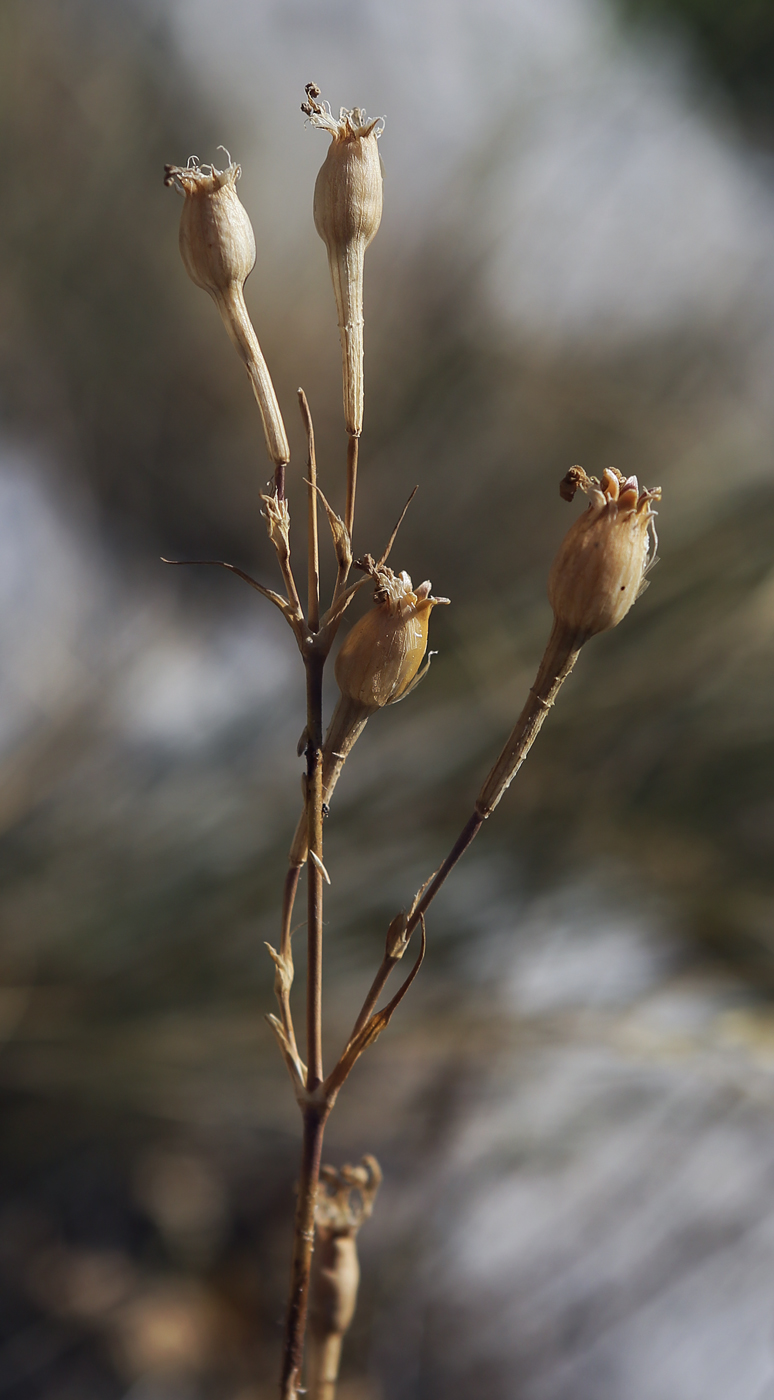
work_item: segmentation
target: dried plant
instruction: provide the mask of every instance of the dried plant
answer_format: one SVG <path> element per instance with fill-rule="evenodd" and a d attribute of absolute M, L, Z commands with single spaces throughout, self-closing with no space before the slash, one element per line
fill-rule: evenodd
<path fill-rule="evenodd" d="M 314 187 L 314 221 L 328 252 L 342 347 L 344 416 L 348 442 L 343 519 L 335 512 L 318 485 L 313 424 L 305 394 L 299 389 L 299 404 L 307 438 L 307 598 L 304 612 L 291 563 L 291 520 L 284 487 L 290 453 L 276 394 L 244 301 L 243 286 L 255 262 L 255 239 L 236 189 L 241 169 L 230 161 L 224 172 L 191 159 L 185 167 L 166 166 L 165 179 L 185 196 L 180 229 L 181 256 L 193 281 L 211 294 L 249 376 L 261 414 L 268 453 L 274 467 L 272 490 L 261 497 L 269 539 L 275 549 L 284 592 L 277 592 L 223 561 L 165 561 L 211 563 L 231 570 L 277 606 L 294 632 L 306 674 L 307 721 L 298 749 L 306 758 L 303 807 L 291 846 L 283 893 L 279 947 L 266 946 L 274 963 L 278 1014 L 268 1016 L 289 1073 L 302 1118 L 303 1137 L 281 1381 L 282 1400 L 300 1395 L 310 1287 L 313 1278 L 307 1388 L 318 1400 L 333 1400 L 342 1342 L 355 1311 L 359 1275 L 355 1237 L 372 1208 L 382 1173 L 373 1157 L 364 1157 L 362 1167 L 320 1168 L 324 1129 L 339 1093 L 358 1058 L 381 1035 L 420 969 L 426 946 L 425 915 L 435 895 L 515 777 L 586 640 L 620 622 L 644 588 L 655 557 L 654 505 L 661 491 L 639 489 L 636 479 L 606 469 L 599 480 L 572 466 L 559 487 L 567 501 L 580 489 L 590 496 L 589 506 L 567 533 L 548 576 L 554 623 L 535 681 L 516 724 L 480 790 L 468 820 L 445 860 L 388 927 L 384 956 L 340 1058 L 325 1075 L 322 1054 L 322 970 L 323 888 L 329 881 L 323 855 L 323 816 L 347 758 L 372 713 L 408 696 L 427 670 L 428 629 L 432 608 L 450 600 L 432 597 L 429 581 L 414 588 L 408 575 L 387 566 L 403 515 L 378 560 L 368 553 L 353 561 L 351 541 L 355 514 L 359 441 L 363 425 L 363 279 L 365 251 L 380 226 L 383 180 L 377 143 L 384 126 L 357 108 L 333 116 L 315 84 L 308 84 L 302 108 L 312 125 L 329 133 L 332 141 Z M 305 1061 L 299 1048 L 292 1007 L 294 972 L 291 921 L 302 868 L 308 866 Z M 341 622 L 356 593 L 370 583 L 374 603 L 346 635 L 334 665 L 341 698 L 323 732 L 322 676 Z M 320 506 L 327 519 L 337 566 L 330 605 L 321 612 L 318 524 Z M 390 1000 L 378 1010 L 379 999 L 417 929 L 421 940 L 412 968 Z"/>

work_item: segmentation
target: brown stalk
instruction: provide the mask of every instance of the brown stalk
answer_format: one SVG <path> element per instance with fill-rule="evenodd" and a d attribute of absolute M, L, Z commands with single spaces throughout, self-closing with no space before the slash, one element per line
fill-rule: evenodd
<path fill-rule="evenodd" d="M 280 500 L 284 498 L 284 468 L 291 458 L 282 417 L 269 371 L 245 304 L 242 285 L 232 284 L 212 292 L 228 334 L 247 372 L 260 412 L 269 455 L 275 466 L 275 486 Z"/>
<path fill-rule="evenodd" d="M 573 668 L 585 637 L 555 622 L 533 686 L 515 726 L 481 789 L 472 813 L 443 863 L 418 894 L 403 926 L 403 949 L 398 945 L 391 948 L 389 936 L 387 950 L 356 1021 L 349 1045 L 328 1081 L 336 1079 L 354 1043 L 373 1019 L 373 1010 L 390 975 L 402 955 L 408 941 L 450 873 L 472 843 L 485 821 L 489 817 L 525 760 L 562 685 Z"/>
<path fill-rule="evenodd" d="M 311 632 L 316 633 L 319 628 L 320 587 L 317 497 L 317 471 L 314 430 L 311 414 L 306 396 L 302 388 L 298 388 L 298 395 L 301 412 L 307 437 L 308 451 L 308 625 Z"/>
<path fill-rule="evenodd" d="M 308 1304 L 310 1272 L 314 1246 L 315 1212 L 324 1129 L 333 1100 L 318 1092 L 323 1078 L 322 1049 L 322 922 L 323 915 L 322 764 L 322 679 L 325 659 L 309 649 L 305 657 L 307 680 L 307 736 L 306 813 L 310 853 L 317 857 L 307 862 L 308 919 L 307 930 L 307 993 L 306 1018 L 308 1071 L 303 1106 L 303 1144 L 294 1232 L 291 1278 L 281 1381 L 281 1400 L 296 1400 L 299 1390 Z M 299 873 L 292 868 L 286 879 L 286 891 L 294 891 Z"/>
<path fill-rule="evenodd" d="M 319 1178 L 324 1129 L 329 1108 L 324 1104 L 307 1104 L 304 1110 L 302 1156 L 295 1218 L 291 1278 L 280 1388 L 281 1400 L 296 1400 L 299 1395 L 309 1292 L 309 1285 L 315 1233 L 315 1208 Z"/>
<path fill-rule="evenodd" d="M 411 934 L 452 870 L 475 838 L 484 822 L 491 814 L 525 760 L 565 680 L 573 668 L 584 638 L 555 622 L 537 676 L 515 726 L 481 789 L 472 814 L 450 851 L 411 913 L 406 930 L 407 938 Z"/>
<path fill-rule="evenodd" d="M 347 491 L 345 517 L 345 523 L 351 539 L 353 533 L 359 450 L 359 437 L 351 433 L 348 437 L 347 456 Z"/>
<path fill-rule="evenodd" d="M 290 991 L 292 986 L 294 973 L 291 921 L 295 898 L 300 876 L 300 869 L 291 867 L 287 871 L 283 892 L 280 956 L 282 961 L 282 968 L 278 967 L 275 983 L 275 991 L 279 1005 L 282 1024 L 291 1051 L 298 1061 L 298 1054 L 290 1003 Z M 280 975 L 284 968 L 285 976 Z"/>

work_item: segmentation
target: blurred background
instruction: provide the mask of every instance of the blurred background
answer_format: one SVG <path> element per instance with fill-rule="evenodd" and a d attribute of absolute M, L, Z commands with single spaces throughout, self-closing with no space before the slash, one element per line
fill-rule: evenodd
<path fill-rule="evenodd" d="M 298 807 L 303 688 L 290 631 L 258 596 L 221 571 L 165 570 L 158 556 L 227 558 L 271 585 L 275 571 L 257 499 L 269 472 L 251 392 L 209 300 L 186 279 L 177 250 L 178 197 L 161 184 L 165 161 L 238 159 L 260 254 L 247 297 L 286 415 L 294 455 L 289 492 L 300 517 L 305 453 L 294 393 L 303 384 L 315 415 L 322 486 L 341 505 L 344 455 L 338 340 L 324 250 L 311 223 L 311 189 L 327 144 L 298 110 L 311 78 L 330 101 L 384 115 L 385 216 L 366 264 L 367 401 L 356 548 L 379 552 L 412 486 L 421 484 L 391 561 L 454 601 L 432 619 L 433 670 L 409 702 L 372 720 L 337 791 L 328 830 L 327 1056 L 342 1042 L 380 956 L 386 923 L 446 853 L 533 677 L 551 621 L 544 586 L 554 549 L 575 514 L 556 489 L 568 466 L 616 467 L 663 489 L 660 562 L 646 595 L 620 629 L 590 643 L 523 772 L 432 913 L 424 970 L 387 1034 L 359 1065 L 331 1121 L 326 1157 L 336 1164 L 375 1151 L 387 1175 L 374 1218 L 362 1233 L 362 1303 L 348 1344 L 340 1400 L 770 1400 L 774 1397 L 774 396 L 774 10 L 763 0 L 419 0 L 37 0 L 0 6 L 0 115 L 4 152 L 0 230 L 0 1088 L 0 1398 L 20 1400 L 260 1400 L 275 1394 L 298 1145 L 297 1112 L 267 1026 L 280 885 Z"/>

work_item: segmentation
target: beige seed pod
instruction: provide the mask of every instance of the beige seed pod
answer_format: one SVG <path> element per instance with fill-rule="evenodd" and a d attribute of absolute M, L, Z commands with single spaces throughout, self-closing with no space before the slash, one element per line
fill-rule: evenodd
<path fill-rule="evenodd" d="M 414 591 L 410 577 L 404 572 L 396 576 L 389 568 L 378 569 L 373 606 L 353 627 L 343 642 L 335 663 L 336 679 L 342 694 L 370 713 L 403 697 L 417 675 L 426 651 L 430 613 L 435 605 L 448 603 L 448 599 L 431 597 L 431 584 L 427 580 Z"/>
<path fill-rule="evenodd" d="M 548 594 L 557 621 L 575 635 L 579 644 L 596 634 L 618 625 L 647 585 L 647 574 L 655 561 L 656 541 L 653 502 L 660 499 L 660 488 L 640 491 L 636 477 L 625 478 L 620 474 L 606 469 L 599 481 L 586 475 L 580 467 L 572 467 L 562 482 L 562 496 L 571 500 L 578 488 L 590 496 L 589 507 L 573 524 L 562 542 L 549 574 Z"/>
<path fill-rule="evenodd" d="M 582 646 L 591 636 L 618 625 L 647 585 L 647 573 L 655 562 L 656 541 L 653 502 L 661 498 L 660 488 L 640 491 L 637 480 L 606 469 L 598 481 L 576 466 L 570 469 L 559 487 L 563 497 L 571 501 L 579 488 L 590 496 L 590 506 L 573 524 L 563 540 L 550 571 L 548 589 L 555 620 L 538 672 L 514 729 L 480 790 L 476 803 L 476 816 L 482 821 L 492 813 L 523 764 L 563 684 L 573 669 Z"/>
<path fill-rule="evenodd" d="M 449 603 L 447 598 L 431 596 L 431 584 L 426 580 L 415 591 L 408 573 L 396 575 L 387 566 L 375 566 L 374 571 L 374 605 L 353 627 L 343 642 L 336 660 L 335 673 L 341 696 L 332 717 L 323 745 L 323 801 L 328 802 L 347 758 L 370 716 L 384 706 L 405 698 L 426 672 L 428 663 L 422 667 L 426 652 L 430 614 L 434 606 Z M 290 865 L 303 865 L 307 856 L 306 817 L 302 814 L 290 853 Z"/>
<path fill-rule="evenodd" d="M 310 1290 L 310 1334 L 308 1384 L 311 1400 L 334 1400 L 343 1340 L 355 1313 L 360 1275 L 356 1238 L 362 1225 L 372 1214 L 374 1203 L 382 1178 L 381 1168 L 373 1156 L 365 1156 L 359 1166 L 345 1166 L 338 1171 L 330 1167 L 322 1167 L 316 1203 L 316 1239 Z"/>
<path fill-rule="evenodd" d="M 232 162 L 223 172 L 210 165 L 200 166 L 196 158 L 192 156 L 186 167 L 165 166 L 165 185 L 176 187 L 184 196 L 179 239 L 182 259 L 192 281 L 212 296 L 220 312 L 228 334 L 247 370 L 260 411 L 269 455 L 275 466 L 284 466 L 290 459 L 287 437 L 272 381 L 244 301 L 244 284 L 255 263 L 256 254 L 254 234 L 248 215 L 235 191 L 242 169 Z"/>
<path fill-rule="evenodd" d="M 326 158 L 318 174 L 314 195 L 314 218 L 316 229 L 326 245 L 335 296 L 343 359 L 343 393 L 346 430 L 353 437 L 362 433 L 364 401 L 363 362 L 363 276 L 365 251 L 377 232 L 382 216 L 382 171 L 377 142 L 383 128 L 383 119 L 369 120 L 361 109 L 341 109 L 339 119 L 334 118 L 328 104 L 320 101 L 319 89 L 313 84 L 307 84 L 307 102 L 301 105 L 313 125 L 328 132 L 332 139 Z"/>

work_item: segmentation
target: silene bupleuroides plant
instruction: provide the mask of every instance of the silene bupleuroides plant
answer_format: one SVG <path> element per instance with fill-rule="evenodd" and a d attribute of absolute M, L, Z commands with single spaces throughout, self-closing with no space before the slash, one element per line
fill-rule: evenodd
<path fill-rule="evenodd" d="M 559 488 L 569 502 L 580 489 L 590 501 L 565 536 L 549 573 L 548 592 L 554 616 L 551 634 L 523 709 L 476 798 L 468 821 L 444 861 L 388 926 L 383 957 L 343 1052 L 326 1075 L 322 1055 L 323 891 L 330 879 L 323 859 L 323 818 L 345 763 L 372 713 L 407 697 L 427 670 L 428 629 L 433 608 L 449 602 L 388 564 L 403 516 L 380 554 L 353 558 L 352 542 L 364 404 L 363 276 L 365 252 L 379 228 L 382 210 L 382 171 L 378 142 L 385 124 L 357 108 L 341 110 L 337 119 L 311 82 L 301 107 L 311 126 L 329 134 L 330 142 L 314 191 L 314 224 L 327 249 L 341 340 L 344 418 L 347 438 L 343 517 L 336 512 L 318 483 L 312 418 L 303 389 L 297 392 L 307 440 L 307 595 L 305 612 L 291 565 L 290 516 L 284 486 L 291 453 L 274 387 L 244 300 L 244 285 L 256 259 L 252 225 L 236 191 L 241 169 L 229 160 L 223 171 L 192 158 L 182 167 L 167 165 L 164 180 L 184 196 L 179 239 L 183 261 L 192 281 L 211 295 L 247 372 L 258 405 L 274 477 L 261 498 L 269 538 L 276 551 L 283 591 L 278 592 L 222 561 L 164 561 L 176 563 L 212 563 L 231 570 L 279 608 L 294 633 L 305 671 L 307 720 L 298 751 L 306 759 L 302 807 L 285 874 L 278 948 L 266 945 L 274 964 L 277 1013 L 267 1016 L 288 1071 L 302 1119 L 302 1144 L 280 1388 L 282 1400 L 307 1392 L 315 1400 L 334 1400 L 342 1343 L 355 1311 L 359 1276 L 356 1241 L 359 1228 L 372 1211 L 382 1172 L 372 1155 L 357 1166 L 320 1167 L 325 1124 L 357 1059 L 383 1032 L 421 967 L 426 947 L 425 915 L 439 889 L 499 802 L 523 763 L 588 638 L 619 624 L 644 589 L 656 556 L 655 509 L 661 489 L 640 489 L 636 478 L 606 469 L 598 480 L 571 466 Z M 294 962 L 290 923 L 304 866 L 307 903 L 307 961 L 304 1057 L 299 1046 L 292 1006 Z M 340 697 L 325 731 L 323 721 L 322 673 L 355 594 L 371 588 L 372 605 L 344 636 L 334 664 Z M 321 510 L 328 521 L 337 575 L 329 605 L 321 608 L 318 521 Z M 416 933 L 419 943 L 412 967 L 390 999 L 380 1006 L 382 994 Z"/>

